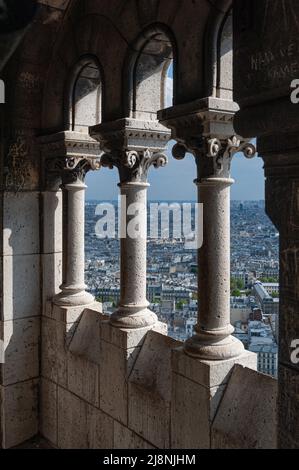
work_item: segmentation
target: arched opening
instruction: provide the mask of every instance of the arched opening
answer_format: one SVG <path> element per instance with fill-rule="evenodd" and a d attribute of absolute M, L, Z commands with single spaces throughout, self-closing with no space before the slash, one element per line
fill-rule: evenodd
<path fill-rule="evenodd" d="M 172 91 L 169 87 L 170 83 L 170 79 L 175 80 L 174 70 L 176 67 L 175 47 L 169 32 L 165 32 L 163 27 L 158 26 L 145 31 L 137 40 L 134 47 L 135 53 L 130 55 L 127 64 L 124 70 L 125 76 L 125 96 L 128 97 L 125 106 L 126 114 L 134 118 L 144 120 L 157 120 L 157 111 L 172 104 Z"/>
<path fill-rule="evenodd" d="M 71 80 L 69 97 L 69 103 L 68 126 L 70 130 L 87 134 L 90 126 L 98 124 L 101 122 L 102 112 L 102 79 L 99 65 L 94 57 L 84 57 L 76 65 L 73 72 Z"/>
<path fill-rule="evenodd" d="M 217 56 L 218 54 L 217 66 L 216 96 L 220 98 L 233 100 L 233 27 L 232 10 L 229 10 L 221 26 L 217 48 Z"/>
<path fill-rule="evenodd" d="M 248 160 L 241 154 L 235 156 L 232 162 L 232 176 L 235 181 L 231 193 L 231 302 L 230 306 L 231 322 L 235 329 L 234 335 L 243 342 L 245 348 L 257 354 L 258 371 L 277 377 L 278 349 L 279 273 L 279 239 L 277 231 L 265 213 L 265 184 L 262 158 Z M 217 48 L 217 73 L 214 93 L 217 98 L 233 100 L 233 32 L 232 9 L 226 15 L 220 27 Z"/>

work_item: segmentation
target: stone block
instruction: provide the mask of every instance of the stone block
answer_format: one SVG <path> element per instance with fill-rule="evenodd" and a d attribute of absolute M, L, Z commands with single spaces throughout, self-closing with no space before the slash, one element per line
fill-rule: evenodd
<path fill-rule="evenodd" d="M 147 332 L 147 334 L 130 376 L 130 382 L 144 388 L 153 394 L 157 395 L 164 400 L 169 402 L 171 399 L 171 358 L 172 350 L 182 344 L 181 343 L 167 336 L 162 335 L 154 331 Z"/>
<path fill-rule="evenodd" d="M 299 376 L 298 372 L 295 368 L 293 369 L 280 365 L 279 368 L 279 385 L 278 408 L 278 447 L 284 449 L 299 449 Z"/>
<path fill-rule="evenodd" d="M 114 449 L 154 449 L 152 445 L 148 443 L 139 436 L 118 422 L 114 420 Z"/>
<path fill-rule="evenodd" d="M 96 302 L 93 307 L 88 309 L 85 309 L 70 343 L 69 350 L 74 355 L 82 357 L 95 364 L 101 365 L 100 355 L 101 329 L 102 322 L 107 319 L 107 316 L 102 314 L 102 305 Z"/>
<path fill-rule="evenodd" d="M 91 406 L 88 406 L 88 444 L 90 449 L 113 449 L 113 440 L 114 424 L 113 419 L 108 416 L 104 413 L 97 409 Z"/>
<path fill-rule="evenodd" d="M 66 332 L 65 329 L 65 324 L 45 317 L 42 317 L 42 353 L 41 362 L 42 376 L 62 386 L 67 387 L 67 353 L 65 345 Z"/>
<path fill-rule="evenodd" d="M 9 321 L 4 322 L 1 327 L 4 340 L 4 359 L 5 363 L 1 365 L 2 373 L 2 385 L 8 385 L 24 381 L 35 378 L 39 376 L 39 351 L 40 329 L 40 319 L 36 317 L 31 318 L 26 318 L 21 320 Z"/>
<path fill-rule="evenodd" d="M 88 404 L 68 391 L 58 386 L 58 447 L 61 449 L 88 449 Z"/>
<path fill-rule="evenodd" d="M 2 448 L 7 449 L 16 446 L 30 439 L 36 435 L 38 431 L 38 380 L 30 380 L 28 381 L 12 385 L 6 387 L 0 386 L 0 390 L 1 398 L 0 402 L 5 405 L 2 410 Z"/>
<path fill-rule="evenodd" d="M 91 406 L 68 391 L 59 387 L 58 390 L 58 447 L 62 449 L 109 449 L 113 448 L 113 420 L 99 410 Z"/>
<path fill-rule="evenodd" d="M 70 391 L 87 402 L 97 407 L 99 404 L 99 382 L 98 365 L 90 362 L 84 358 L 76 356 L 68 352 L 68 364 L 67 369 L 68 383 L 68 390 Z"/>
<path fill-rule="evenodd" d="M 101 349 L 100 384 L 100 407 L 105 413 L 126 425 L 128 424 L 128 379 L 134 363 L 139 352 L 139 348 L 135 348 L 126 350 L 115 346 L 102 340 L 101 343 Z"/>
<path fill-rule="evenodd" d="M 171 350 L 179 345 L 179 342 L 155 332 L 148 332 L 143 345 L 134 366 L 130 376 L 129 391 L 129 428 L 157 447 L 162 449 L 170 447 L 170 412 L 171 390 Z"/>
<path fill-rule="evenodd" d="M 53 254 L 48 254 L 42 255 L 42 260 L 43 282 L 43 309 L 45 309 L 45 305 L 47 301 L 51 301 L 55 295 L 60 292 L 60 286 L 62 282 L 62 253 L 55 253 Z"/>
<path fill-rule="evenodd" d="M 211 425 L 215 415 L 218 406 L 225 388 L 225 386 L 217 386 L 210 389 L 177 374 L 173 372 L 172 387 L 171 424 L 171 449 L 210 449 Z"/>
<path fill-rule="evenodd" d="M 114 327 L 107 321 L 102 323 L 101 328 L 101 338 L 105 341 L 114 345 L 120 348 L 126 349 L 130 349 L 136 347 L 141 347 L 148 331 L 155 331 L 167 335 L 167 325 L 159 322 L 152 328 L 126 329 L 122 329 Z"/>
<path fill-rule="evenodd" d="M 53 304 L 51 316 L 55 321 L 61 322 L 67 325 L 71 324 L 71 325 L 76 323 L 78 324 L 85 309 L 85 307 L 84 306 L 72 307 L 64 307 Z"/>
<path fill-rule="evenodd" d="M 199 384 L 208 388 L 226 384 L 228 381 L 233 368 L 235 364 L 239 364 L 255 370 L 257 369 L 257 358 L 256 354 L 246 351 L 242 355 L 237 358 L 221 361 L 206 361 L 193 358 L 184 353 L 183 347 L 173 350 L 172 357 L 172 365 L 173 371 Z"/>
<path fill-rule="evenodd" d="M 170 449 L 170 403 L 165 401 L 155 394 L 135 384 L 129 383 L 129 428 L 140 435 L 154 446 L 160 449 Z"/>
<path fill-rule="evenodd" d="M 62 252 L 63 248 L 62 241 L 62 192 L 52 192 L 48 191 L 43 193 L 42 197 L 43 203 L 43 212 L 45 215 L 43 222 L 43 254 L 51 254 L 55 253 Z"/>
<path fill-rule="evenodd" d="M 277 422 L 276 418 L 277 410 L 276 406 L 277 398 L 277 381 L 269 376 L 260 373 L 236 364 L 219 407 L 212 428 L 212 448 L 231 449 L 275 449 L 277 446 L 276 438 L 277 430 Z"/>
<path fill-rule="evenodd" d="M 45 438 L 54 445 L 57 446 L 57 395 L 58 385 L 46 379 L 42 378 L 40 385 L 40 432 L 44 438 Z"/>
<path fill-rule="evenodd" d="M 3 293 L 3 307 L 2 320 L 14 320 L 28 317 L 39 316 L 41 307 L 40 302 L 40 259 L 38 255 L 22 255 L 18 256 L 3 256 L 3 277 L 5 285 L 5 289 Z"/>
<path fill-rule="evenodd" d="M 11 256 L 14 255 L 23 255 L 36 254 L 40 252 L 39 229 L 39 193 L 35 192 L 22 192 L 16 193 L 10 192 L 6 192 L 3 197 L 3 254 Z"/>

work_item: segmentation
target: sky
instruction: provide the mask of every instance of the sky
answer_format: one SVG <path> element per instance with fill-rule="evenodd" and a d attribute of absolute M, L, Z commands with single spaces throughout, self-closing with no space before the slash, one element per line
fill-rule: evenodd
<path fill-rule="evenodd" d="M 151 186 L 149 189 L 149 200 L 172 201 L 196 201 L 197 195 L 196 196 L 197 189 L 193 182 L 196 177 L 196 168 L 194 159 L 191 155 L 187 155 L 183 161 L 176 161 L 171 155 L 171 148 L 173 142 L 169 144 L 168 152 L 169 160 L 167 167 L 158 169 L 151 168 L 149 174 L 149 182 Z M 258 157 L 248 161 L 243 155 L 239 154 L 234 157 L 232 164 L 232 176 L 235 180 L 235 184 L 232 186 L 231 195 L 232 200 L 260 200 L 264 199 L 264 183 L 263 160 Z M 118 173 L 116 169 L 112 170 L 102 168 L 99 172 L 90 172 L 86 180 L 88 186 L 87 195 L 87 199 L 100 200 L 108 201 L 117 199 L 118 193 Z M 172 106 L 173 84 L 173 70 L 170 66 L 167 82 L 167 101 L 166 106 Z"/>
<path fill-rule="evenodd" d="M 159 169 L 151 168 L 149 172 L 149 182 L 151 186 L 149 189 L 149 200 L 173 201 L 192 200 L 196 200 L 196 187 L 193 182 L 196 177 L 196 168 L 194 159 L 191 155 L 187 155 L 183 161 L 176 161 L 168 150 L 169 162 L 167 166 Z M 257 157 L 251 160 L 247 160 L 243 155 L 238 154 L 234 158 L 232 165 L 232 176 L 235 180 L 235 184 L 232 187 L 231 194 L 232 200 L 259 200 L 264 199 L 264 181 L 263 162 L 261 158 Z M 102 168 L 99 172 L 89 172 L 86 182 L 88 186 L 87 195 L 87 199 L 104 200 L 116 200 L 118 195 L 118 173 L 116 169 L 112 170 Z"/>

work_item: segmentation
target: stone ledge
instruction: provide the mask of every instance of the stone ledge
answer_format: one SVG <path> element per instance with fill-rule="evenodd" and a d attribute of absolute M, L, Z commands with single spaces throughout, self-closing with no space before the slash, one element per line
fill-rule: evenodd
<path fill-rule="evenodd" d="M 163 323 L 159 322 L 153 327 L 142 328 L 136 329 L 122 329 L 114 327 L 107 321 L 101 322 L 101 339 L 120 348 L 125 349 L 130 349 L 136 347 L 141 347 L 145 338 L 146 334 L 150 331 L 154 331 L 162 334 L 163 335 L 167 335 L 167 325 Z"/>
<path fill-rule="evenodd" d="M 237 358 L 221 361 L 207 361 L 193 358 L 185 354 L 183 347 L 176 349 L 172 351 L 172 368 L 174 372 L 205 387 L 209 388 L 226 384 L 228 381 L 233 368 L 235 364 L 239 364 L 257 370 L 257 355 L 246 350 L 242 355 Z"/>
<path fill-rule="evenodd" d="M 236 365 L 233 370 L 231 377 L 217 412 L 212 428 L 212 448 L 231 449 L 277 449 L 276 436 L 277 423 L 276 418 L 277 381 L 269 376 L 262 374 L 251 369 Z"/>

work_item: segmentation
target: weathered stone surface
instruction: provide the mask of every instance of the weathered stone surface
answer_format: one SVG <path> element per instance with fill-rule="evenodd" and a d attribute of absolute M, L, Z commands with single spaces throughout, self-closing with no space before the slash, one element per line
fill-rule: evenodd
<path fill-rule="evenodd" d="M 5 289 L 3 293 L 3 306 L 2 319 L 5 321 L 25 318 L 40 315 L 40 275 L 39 270 L 40 262 L 38 255 L 20 255 L 16 256 L 3 256 L 3 274 L 5 281 Z"/>
<path fill-rule="evenodd" d="M 110 416 L 126 425 L 128 422 L 128 379 L 134 363 L 139 352 L 139 348 L 124 350 L 104 341 L 101 341 L 101 355 L 100 378 L 100 408 Z M 113 371 L 113 381 L 111 375 L 111 371 Z"/>
<path fill-rule="evenodd" d="M 246 351 L 245 351 L 243 355 L 238 358 L 224 361 L 204 361 L 189 357 L 184 352 L 183 348 L 178 348 L 173 351 L 172 356 L 172 365 L 173 371 L 203 386 L 208 388 L 226 384 L 228 381 L 235 363 L 257 370 L 257 358 L 256 354 Z"/>
<path fill-rule="evenodd" d="M 62 449 L 88 449 L 88 404 L 82 400 L 59 386 L 58 391 L 58 446 Z"/>
<path fill-rule="evenodd" d="M 181 343 L 167 336 L 162 335 L 154 331 L 147 332 L 147 334 L 140 352 L 133 368 L 130 378 L 130 383 L 137 385 L 169 402 L 171 398 L 170 384 L 171 380 L 171 358 L 172 350 L 178 347 Z"/>
<path fill-rule="evenodd" d="M 65 342 L 66 340 L 66 335 L 65 326 L 63 323 L 52 320 L 46 317 L 42 317 L 42 342 L 41 347 L 42 351 L 41 364 L 41 370 L 42 376 L 52 381 L 65 387 L 67 387 L 67 355 Z"/>
<path fill-rule="evenodd" d="M 173 372 L 172 385 L 172 391 L 171 430 L 171 449 L 209 449 L 211 444 L 211 424 L 225 388 L 225 386 L 218 386 L 209 389 Z"/>
<path fill-rule="evenodd" d="M 128 391 L 129 397 L 129 428 L 131 429 L 150 442 L 156 447 L 162 449 L 166 449 L 170 448 L 170 422 L 171 416 L 170 403 L 166 402 L 157 395 L 135 384 L 130 383 Z"/>
<path fill-rule="evenodd" d="M 284 449 L 298 449 L 299 441 L 299 427 L 298 423 L 299 409 L 299 375 L 297 370 L 281 365 L 279 372 L 279 386 L 278 409 L 278 417 L 280 424 L 278 432 L 278 447 Z"/>
<path fill-rule="evenodd" d="M 167 325 L 159 322 L 153 327 L 133 329 L 122 329 L 113 327 L 108 321 L 104 321 L 101 325 L 101 338 L 105 341 L 114 345 L 120 348 L 126 349 L 130 349 L 136 347 L 141 347 L 148 331 L 155 331 L 165 335 L 167 334 Z"/>
<path fill-rule="evenodd" d="M 101 361 L 100 353 L 101 333 L 102 324 L 106 321 L 108 317 L 102 314 L 102 307 L 100 303 L 95 303 L 91 309 L 85 309 L 70 343 L 69 350 L 74 355 L 84 358 L 93 363 L 100 365 Z"/>
<path fill-rule="evenodd" d="M 43 253 L 48 254 L 62 252 L 62 192 L 49 192 L 51 191 L 42 193 L 43 209 L 43 213 L 47 215 L 43 220 L 44 225 L 43 238 Z"/>
<path fill-rule="evenodd" d="M 6 449 L 16 446 L 28 440 L 37 434 L 38 430 L 38 380 L 30 380 L 17 384 L 11 385 L 7 387 L 0 386 L 1 404 L 5 403 L 5 407 L 2 410 L 1 424 L 2 426 L 2 447 Z"/>
<path fill-rule="evenodd" d="M 67 386 L 68 390 L 84 400 L 85 401 L 97 407 L 99 404 L 99 381 L 98 366 L 94 363 L 88 361 L 87 359 L 73 355 L 72 353 L 68 353 L 67 376 L 68 374 Z"/>
<path fill-rule="evenodd" d="M 36 317 L 24 319 L 0 323 L 4 340 L 4 357 L 5 363 L 0 366 L 2 371 L 2 385 L 8 385 L 26 381 L 32 379 L 39 377 L 39 358 L 38 354 L 39 350 L 40 332 L 40 319 Z"/>
<path fill-rule="evenodd" d="M 66 390 L 59 387 L 58 392 L 58 447 L 64 449 L 87 449 L 91 448 L 98 449 L 108 449 L 113 447 L 113 420 L 99 410 L 91 406 Z"/>
<path fill-rule="evenodd" d="M 5 193 L 3 199 L 3 255 L 21 255 L 36 254 L 40 251 L 39 228 L 39 194 L 36 192 L 28 192 L 24 193 Z"/>
<path fill-rule="evenodd" d="M 66 307 L 58 306 L 49 301 L 49 307 L 45 311 L 46 316 L 56 321 L 61 322 L 67 325 L 76 323 L 78 324 L 81 318 L 85 308 L 81 306 L 77 307 Z"/>
<path fill-rule="evenodd" d="M 169 448 L 170 442 L 170 411 L 171 389 L 171 352 L 172 348 L 177 347 L 180 343 L 168 337 L 155 332 L 148 332 L 143 345 L 133 368 L 129 381 L 129 427 L 134 431 L 159 448 Z"/>
<path fill-rule="evenodd" d="M 235 55 L 234 70 L 235 95 L 238 102 L 250 104 L 266 100 L 261 94 L 267 94 L 267 98 L 274 100 L 279 97 L 288 94 L 291 80 L 298 77 L 299 68 L 298 61 L 298 21 L 299 11 L 297 2 L 291 1 L 286 5 L 280 1 L 276 1 L 272 9 L 268 1 L 253 3 L 247 0 L 245 7 L 243 0 L 236 0 L 234 7 L 234 41 L 234 51 Z"/>
<path fill-rule="evenodd" d="M 264 375 L 236 364 L 223 398 L 217 412 L 212 429 L 212 448 L 227 448 L 242 449 L 246 448 L 255 449 L 271 449 L 276 448 L 277 444 L 276 440 L 277 420 L 276 416 L 277 410 L 276 406 L 277 396 L 277 381 L 268 376 Z"/>
<path fill-rule="evenodd" d="M 40 433 L 50 442 L 56 446 L 58 437 L 57 430 L 57 401 L 58 385 L 44 378 L 42 378 L 40 382 Z"/>
<path fill-rule="evenodd" d="M 46 254 L 42 255 L 42 260 L 43 282 L 43 308 L 45 309 L 46 302 L 52 300 L 54 296 L 60 292 L 60 287 L 62 280 L 62 253 L 56 253 L 52 254 Z"/>
<path fill-rule="evenodd" d="M 114 426 L 113 419 L 111 418 L 101 411 L 93 407 L 88 406 L 88 421 L 89 425 L 88 432 L 88 444 L 90 449 L 113 449 L 113 440 Z"/>
<path fill-rule="evenodd" d="M 114 449 L 152 449 L 155 447 L 148 443 L 136 434 L 118 422 L 114 420 Z"/>

